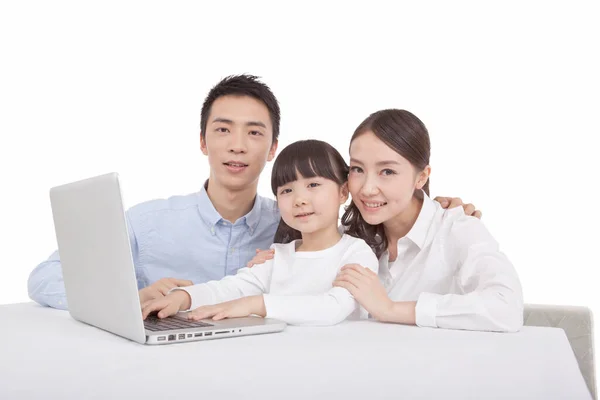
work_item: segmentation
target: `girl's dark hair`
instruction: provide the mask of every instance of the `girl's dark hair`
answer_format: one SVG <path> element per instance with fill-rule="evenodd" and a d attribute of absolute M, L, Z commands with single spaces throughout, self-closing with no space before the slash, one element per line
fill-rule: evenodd
<path fill-rule="evenodd" d="M 380 140 L 407 160 L 418 170 L 422 170 L 429 164 L 430 156 L 430 140 L 428 132 L 422 121 L 413 114 L 405 110 L 389 109 L 376 112 L 365 119 L 355 130 L 350 143 L 366 132 L 372 132 Z M 366 223 L 353 201 L 347 208 L 342 218 L 342 223 L 347 229 L 346 233 L 363 239 L 372 247 L 378 257 L 387 250 L 388 243 L 383 224 L 373 225 Z M 424 192 L 429 196 L 429 179 L 423 187 Z"/>
<path fill-rule="evenodd" d="M 348 166 L 338 151 L 328 143 L 317 140 L 302 140 L 293 143 L 284 148 L 279 154 L 274 163 L 272 171 L 271 184 L 272 192 L 277 198 L 277 188 L 299 179 L 298 173 L 305 178 L 320 177 L 334 181 L 340 186 L 347 182 L 348 172 Z M 281 219 L 274 239 L 274 243 L 288 243 L 302 237 L 300 232 L 290 227 Z"/>

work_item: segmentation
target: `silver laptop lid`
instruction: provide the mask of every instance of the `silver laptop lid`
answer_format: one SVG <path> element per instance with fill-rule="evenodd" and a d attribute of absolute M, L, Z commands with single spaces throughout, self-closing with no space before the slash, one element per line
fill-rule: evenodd
<path fill-rule="evenodd" d="M 117 172 L 99 176 L 55 187 L 50 190 L 50 197 L 56 235 L 63 273 L 69 311 L 73 318 L 140 343 L 146 341 L 130 244 L 118 176 Z"/>

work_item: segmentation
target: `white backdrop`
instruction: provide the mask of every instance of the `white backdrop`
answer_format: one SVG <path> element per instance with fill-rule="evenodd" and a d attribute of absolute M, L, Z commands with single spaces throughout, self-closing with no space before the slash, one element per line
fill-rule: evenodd
<path fill-rule="evenodd" d="M 261 76 L 279 98 L 282 110 L 281 147 L 300 138 L 326 138 L 347 157 L 347 145 L 354 128 L 370 113 L 382 108 L 402 108 L 412 111 L 426 123 L 432 139 L 432 194 L 458 196 L 482 209 L 484 221 L 520 272 L 527 303 L 586 305 L 600 313 L 597 279 L 598 257 L 598 164 L 597 148 L 600 78 L 598 13 L 593 2 L 503 2 L 492 5 L 478 2 L 394 3 L 361 2 L 362 7 L 322 2 L 295 2 L 290 6 L 217 1 L 200 5 L 192 2 L 104 2 L 94 5 L 71 2 L 20 2 L 0 4 L 0 304 L 28 301 L 26 283 L 29 272 L 56 248 L 48 192 L 51 186 L 110 171 L 118 171 L 123 179 L 126 207 L 148 199 L 196 191 L 207 176 L 207 161 L 199 150 L 199 113 L 204 96 L 224 75 L 247 72 Z M 270 163 L 266 169 L 258 192 L 269 196 Z"/>

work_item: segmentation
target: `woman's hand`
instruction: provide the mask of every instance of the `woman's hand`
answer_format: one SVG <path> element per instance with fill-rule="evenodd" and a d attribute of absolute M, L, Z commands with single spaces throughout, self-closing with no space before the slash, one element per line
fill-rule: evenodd
<path fill-rule="evenodd" d="M 363 307 L 370 313 L 372 317 L 381 322 L 391 322 L 412 325 L 416 325 L 416 302 L 412 301 L 405 301 L 395 302 L 390 299 L 385 288 L 381 283 L 377 275 L 369 269 L 357 264 L 348 264 L 343 267 L 332 285 L 347 289 L 359 303 Z"/>
<path fill-rule="evenodd" d="M 380 321 L 384 321 L 391 312 L 393 307 L 393 302 L 388 296 L 385 288 L 380 282 L 378 277 L 373 271 L 358 264 L 348 264 L 342 267 L 333 284 L 333 286 L 341 287 L 347 289 L 359 303 L 363 307 L 375 318 Z"/>

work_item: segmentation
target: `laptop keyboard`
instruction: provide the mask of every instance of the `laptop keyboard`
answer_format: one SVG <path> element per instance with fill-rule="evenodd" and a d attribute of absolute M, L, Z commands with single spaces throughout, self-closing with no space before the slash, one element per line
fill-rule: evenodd
<path fill-rule="evenodd" d="M 144 321 L 144 325 L 147 330 L 154 331 L 174 330 L 191 328 L 204 327 L 210 327 L 215 325 L 200 321 L 187 320 L 178 318 L 169 317 L 169 318 L 160 319 L 155 315 L 151 315 Z"/>

